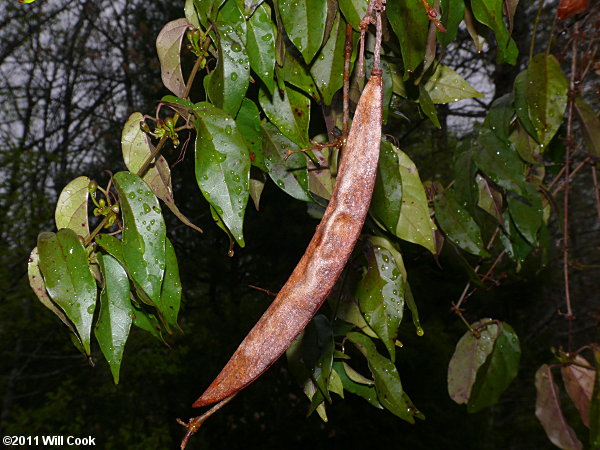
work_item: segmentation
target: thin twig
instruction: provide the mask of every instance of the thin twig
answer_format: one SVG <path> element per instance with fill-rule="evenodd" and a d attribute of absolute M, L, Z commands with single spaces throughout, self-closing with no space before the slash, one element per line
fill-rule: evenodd
<path fill-rule="evenodd" d="M 200 427 L 207 419 L 224 406 L 234 398 L 236 394 L 233 394 L 218 403 L 211 408 L 205 413 L 200 416 L 196 417 L 190 419 L 187 424 L 177 418 L 177 422 L 186 427 L 187 431 L 181 443 L 180 449 L 184 450 L 189 440 L 192 435 L 195 434 Z"/>

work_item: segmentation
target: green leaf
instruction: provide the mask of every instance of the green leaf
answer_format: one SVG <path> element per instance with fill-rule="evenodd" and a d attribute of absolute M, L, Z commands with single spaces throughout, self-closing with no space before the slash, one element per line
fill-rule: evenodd
<path fill-rule="evenodd" d="M 470 83 L 465 80 L 456 72 L 449 67 L 441 64 L 437 64 L 434 71 L 424 84 L 424 88 L 434 104 L 441 104 L 455 102 L 464 99 L 479 97 L 483 97 L 483 94 L 473 88 Z"/>
<path fill-rule="evenodd" d="M 256 209 L 258 212 L 259 208 L 260 198 L 265 186 L 266 176 L 263 172 L 259 172 L 253 175 L 251 171 L 251 176 L 249 180 L 249 194 L 252 199 Z"/>
<path fill-rule="evenodd" d="M 507 195 L 508 208 L 511 218 L 519 231 L 531 245 L 536 246 L 538 242 L 538 231 L 542 225 L 543 221 L 543 207 L 541 199 L 534 186 L 530 183 L 525 183 L 524 196 Z"/>
<path fill-rule="evenodd" d="M 337 149 L 330 150 L 330 148 L 323 148 L 319 150 L 312 150 L 312 153 L 319 163 L 319 167 L 309 159 L 307 159 L 307 168 L 309 177 L 308 182 L 310 192 L 328 200 L 332 195 L 335 179 L 332 175 L 330 161 L 337 156 Z"/>
<path fill-rule="evenodd" d="M 185 17 L 194 27 L 199 28 L 200 28 L 200 23 L 194 5 L 194 0 L 186 0 L 185 2 L 184 9 Z"/>
<path fill-rule="evenodd" d="M 180 329 L 177 320 L 180 307 L 181 295 L 182 291 L 179 273 L 178 263 L 176 254 L 172 244 L 168 238 L 166 239 L 165 266 L 165 271 L 163 284 L 161 290 L 161 298 L 157 308 L 168 329 Z"/>
<path fill-rule="evenodd" d="M 374 344 L 370 338 L 363 334 L 355 332 L 351 332 L 347 334 L 348 340 L 354 344 L 358 348 L 368 361 L 369 368 L 374 378 L 377 395 L 379 401 L 384 407 L 397 416 L 410 423 L 414 423 L 414 416 L 418 413 L 409 405 L 404 394 L 398 372 L 392 361 L 378 353 Z"/>
<path fill-rule="evenodd" d="M 526 131 L 535 141 L 539 143 L 539 140 L 536 129 L 531 121 L 529 114 L 529 107 L 527 101 L 527 70 L 526 70 L 519 73 L 514 80 L 513 90 L 515 110 L 520 123 Z"/>
<path fill-rule="evenodd" d="M 237 127 L 248 149 L 251 163 L 266 173 L 267 171 L 264 160 L 262 136 L 262 129 L 260 116 L 258 108 L 255 103 L 247 98 L 244 98 L 239 111 L 235 119 Z"/>
<path fill-rule="evenodd" d="M 377 172 L 377 176 L 370 208 L 371 216 L 380 224 L 391 233 L 395 234 L 397 225 L 399 221 L 402 204 L 402 182 L 399 167 L 399 162 L 397 150 L 394 146 L 387 141 L 383 140 L 380 146 L 380 152 Z"/>
<path fill-rule="evenodd" d="M 61 309 L 57 307 L 55 303 L 51 299 L 46 289 L 46 285 L 39 266 L 39 254 L 38 249 L 36 246 L 31 252 L 28 263 L 28 277 L 30 286 L 42 304 L 60 318 L 61 321 L 70 328 L 74 335 L 79 339 L 77 332 L 73 325 Z"/>
<path fill-rule="evenodd" d="M 441 10 L 441 21 L 447 32 L 436 32 L 438 42 L 444 48 L 456 39 L 459 24 L 462 22 L 464 16 L 465 6 L 463 0 L 441 0 L 440 4 Z"/>
<path fill-rule="evenodd" d="M 429 26 L 429 21 L 426 15 L 422 3 L 415 1 L 400 0 L 388 2 L 386 9 L 386 13 L 393 30 L 399 41 L 405 71 L 412 72 L 422 63 L 424 59 Z"/>
<path fill-rule="evenodd" d="M 75 327 L 86 354 L 90 355 L 90 338 L 92 321 L 97 297 L 97 290 L 95 281 L 89 269 L 87 253 L 76 233 L 68 228 L 64 228 L 55 233 L 42 232 L 38 237 L 39 267 L 44 278 L 47 291 L 50 297 L 64 312 Z"/>
<path fill-rule="evenodd" d="M 361 21 L 364 17 L 367 11 L 368 5 L 369 4 L 368 0 L 338 0 L 339 8 L 343 15 L 345 19 L 356 31 L 361 31 L 359 26 Z"/>
<path fill-rule="evenodd" d="M 479 135 L 473 143 L 475 147 L 474 159 L 478 167 L 489 176 L 492 181 L 500 186 L 518 193 L 522 192 L 525 179 L 525 166 L 519 157 L 513 145 L 504 141 L 499 138 L 490 130 L 486 129 L 482 129 Z"/>
<path fill-rule="evenodd" d="M 373 329 L 384 344 L 393 362 L 395 358 L 395 344 L 398 333 L 398 328 L 403 316 L 406 279 L 399 267 L 403 261 L 396 261 L 393 254 L 386 248 L 377 244 L 377 240 L 370 239 L 362 251 L 366 256 L 368 265 L 364 274 L 358 285 L 356 293 L 360 309 L 368 324 Z"/>
<path fill-rule="evenodd" d="M 134 112 L 128 119 L 122 131 L 121 143 L 124 162 L 129 171 L 136 174 L 149 156 L 154 152 L 154 148 L 147 134 L 141 130 L 140 124 L 143 120 L 143 115 L 138 112 Z M 171 178 L 171 173 L 169 165 L 165 158 L 160 154 L 148 168 L 142 178 L 158 198 L 162 200 L 173 213 L 186 225 L 198 231 L 202 232 L 202 230 L 191 222 L 187 217 L 182 214 L 175 203 L 172 187 Z M 184 100 L 171 96 L 165 96 L 162 101 Z"/>
<path fill-rule="evenodd" d="M 306 65 L 304 62 L 296 58 L 296 56 L 290 53 L 285 53 L 285 64 L 277 76 L 283 78 L 282 82 L 288 83 L 304 92 L 310 96 L 316 99 L 318 96 L 317 88 L 313 79 Z"/>
<path fill-rule="evenodd" d="M 417 336 L 424 336 L 424 331 L 420 323 L 419 312 L 413 295 L 409 284 L 407 284 L 405 294 L 405 299 L 406 305 L 411 312 L 413 324 L 415 328 Z"/>
<path fill-rule="evenodd" d="M 500 239 L 507 253 L 511 259 L 519 264 L 524 261 L 527 256 L 534 249 L 524 238 L 515 225 L 513 220 L 510 216 L 509 211 L 505 211 L 503 214 L 504 227 L 500 235 Z"/>
<path fill-rule="evenodd" d="M 219 8 L 223 4 L 225 0 L 194 0 L 194 5 L 199 19 L 201 24 L 206 28 L 207 28 L 216 20 Z"/>
<path fill-rule="evenodd" d="M 219 21 L 215 26 L 218 38 L 217 42 L 218 56 L 217 66 L 209 75 L 204 78 L 204 86 L 209 98 L 214 105 L 232 116 L 236 116 L 249 85 L 250 75 L 248 57 L 244 43 L 234 30 L 232 26 Z"/>
<path fill-rule="evenodd" d="M 159 204 L 157 199 L 143 180 L 130 172 L 118 172 L 113 178 L 119 198 L 123 221 L 122 241 L 123 245 L 123 259 L 126 270 L 143 291 L 140 295 L 146 294 L 145 300 L 155 304 L 160 300 L 160 290 L 165 269 L 161 265 L 165 258 L 165 250 L 166 228 Z"/>
<path fill-rule="evenodd" d="M 65 228 L 69 228 L 75 231 L 79 236 L 86 237 L 89 233 L 88 210 L 87 204 L 89 195 L 89 187 L 90 179 L 86 176 L 80 176 L 68 183 L 62 190 L 57 203 L 55 213 L 55 220 L 57 229 Z"/>
<path fill-rule="evenodd" d="M 297 49 L 301 52 L 306 63 L 309 65 L 321 46 L 324 36 L 327 13 L 327 2 L 320 0 L 278 0 L 278 5 L 285 30 L 289 38 Z"/>
<path fill-rule="evenodd" d="M 194 110 L 197 114 L 198 120 L 194 123 L 197 131 L 196 144 L 196 179 L 205 198 L 215 209 L 233 235 L 236 241 L 242 248 L 245 244 L 243 234 L 243 223 L 245 211 L 249 195 L 249 188 L 248 184 L 250 168 L 250 158 L 242 136 L 238 130 L 235 121 L 223 111 L 206 102 L 196 104 Z"/>
<path fill-rule="evenodd" d="M 148 332 L 157 339 L 162 342 L 165 343 L 162 333 L 160 323 L 158 319 L 154 313 L 150 312 L 148 308 L 143 305 L 139 305 L 142 307 L 133 306 L 133 325 L 143 330 Z"/>
<path fill-rule="evenodd" d="M 310 71 L 321 94 L 325 105 L 330 105 L 334 94 L 343 86 L 344 60 L 345 35 L 346 31 L 346 23 L 338 12 L 335 17 L 329 38 L 325 44 L 321 49 L 317 57 L 311 67 Z M 353 33 L 353 43 L 357 40 Z"/>
<path fill-rule="evenodd" d="M 427 91 L 423 85 L 419 85 L 419 97 L 418 102 L 424 114 L 429 118 L 433 125 L 439 129 L 441 126 L 439 120 L 437 116 L 435 107 Z"/>
<path fill-rule="evenodd" d="M 421 245 L 435 254 L 435 247 L 433 237 L 433 233 L 436 228 L 430 217 L 428 204 L 424 188 L 420 180 L 417 168 L 407 155 L 399 149 L 392 145 L 398 156 L 398 167 L 402 182 L 402 206 L 398 223 L 396 227 L 395 235 L 401 239 Z"/>
<path fill-rule="evenodd" d="M 517 375 L 521 351 L 518 337 L 510 325 L 502 321 L 499 333 L 491 353 L 488 357 L 484 365 L 478 369 L 475 383 L 473 386 L 467 406 L 467 410 L 472 413 L 483 409 L 496 403 L 502 394 Z"/>
<path fill-rule="evenodd" d="M 513 94 L 506 94 L 494 100 L 491 106 L 484 121 L 484 126 L 487 126 L 499 138 L 507 142 L 509 138 L 511 120 L 514 114 L 513 99 Z"/>
<path fill-rule="evenodd" d="M 597 157 L 600 157 L 600 120 L 598 116 L 587 102 L 579 95 L 575 98 L 575 110 L 580 123 L 582 132 L 588 151 Z"/>
<path fill-rule="evenodd" d="M 181 18 L 168 23 L 163 27 L 156 40 L 156 46 L 161 68 L 161 74 L 162 80 L 165 86 L 178 97 L 183 97 L 186 88 L 181 67 L 181 61 L 180 54 L 182 41 L 190 24 L 186 18 Z"/>
<path fill-rule="evenodd" d="M 302 148 L 310 147 L 310 142 L 308 139 L 308 130 L 310 118 L 310 99 L 303 94 L 287 86 L 284 92 L 275 91 L 271 98 L 262 88 L 259 92 L 259 103 L 270 121 L 288 138 Z"/>
<path fill-rule="evenodd" d="M 545 430 L 548 437 L 552 443 L 562 449 L 577 450 L 584 448 L 575 433 L 564 418 L 560 404 L 560 393 L 558 387 L 555 383 L 550 366 L 544 364 L 536 371 L 535 378 L 535 385 L 537 393 L 535 415 L 541 423 Z"/>
<path fill-rule="evenodd" d="M 490 319 L 482 319 L 470 325 L 473 330 L 476 330 L 477 335 L 468 330 L 461 338 L 458 342 L 449 364 L 447 381 L 449 395 L 457 404 L 465 404 L 469 401 L 479 368 L 483 365 L 492 351 L 496 340 L 500 331 L 498 325 Z"/>
<path fill-rule="evenodd" d="M 115 384 L 119 384 L 119 373 L 125 345 L 129 334 L 132 321 L 133 309 L 130 298 L 130 286 L 126 271 L 117 260 L 109 255 L 98 254 L 98 261 L 103 275 L 104 285 L 100 295 L 101 306 L 99 315 L 95 327 L 94 333 L 99 344 L 101 350 L 109 365 Z"/>
<path fill-rule="evenodd" d="M 592 347 L 594 353 L 595 365 L 596 370 L 594 386 L 590 403 L 589 413 L 590 431 L 589 439 L 590 445 L 594 450 L 600 448 L 600 347 L 596 345 Z"/>
<path fill-rule="evenodd" d="M 226 0 L 219 10 L 217 17 L 217 22 L 224 22 L 231 26 L 242 41 L 246 38 L 246 33 L 247 25 L 246 20 L 239 6 L 239 2 L 236 0 Z"/>
<path fill-rule="evenodd" d="M 502 207 L 503 203 L 502 194 L 496 190 L 494 186 L 485 178 L 477 174 L 476 180 L 479 190 L 479 196 L 477 206 L 484 210 L 486 212 L 494 217 L 499 223 L 503 224 L 502 211 Z"/>
<path fill-rule="evenodd" d="M 301 152 L 292 154 L 287 157 L 290 151 L 298 150 L 298 146 L 281 133 L 277 128 L 268 123 L 263 126 L 263 137 L 265 162 L 269 175 L 276 184 L 276 185 L 294 198 L 305 201 L 312 201 L 309 191 L 308 184 L 307 159 Z"/>
<path fill-rule="evenodd" d="M 444 192 L 437 195 L 434 203 L 436 220 L 448 238 L 454 243 L 462 249 L 472 254 L 486 258 L 490 256 L 483 243 L 479 227 L 473 218 L 463 205 L 459 204 L 455 197 L 452 188 Z"/>
<path fill-rule="evenodd" d="M 251 67 L 264 83 L 272 95 L 274 91 L 275 49 L 275 42 L 276 30 L 270 18 L 270 9 L 266 4 L 262 4 L 257 8 L 252 16 L 247 23 L 246 42 L 247 50 Z"/>
<path fill-rule="evenodd" d="M 529 111 L 529 116 L 533 125 L 537 132 L 541 146 L 544 147 L 548 145 L 558 130 L 563 120 L 563 116 L 566 108 L 568 87 L 569 83 L 562 71 L 559 63 L 553 55 L 544 54 L 537 54 L 531 61 L 526 73 L 525 95 Z"/>
<path fill-rule="evenodd" d="M 518 49 L 503 21 L 503 0 L 471 0 L 471 8 L 476 19 L 493 30 L 498 44 L 498 50 L 497 63 L 507 63 L 515 65 L 518 54 Z"/>
<path fill-rule="evenodd" d="M 337 373 L 342 382 L 343 387 L 346 391 L 359 396 L 366 400 L 373 406 L 379 409 L 383 409 L 383 407 L 377 398 L 377 393 L 375 387 L 371 385 L 360 384 L 350 379 L 346 373 L 345 366 L 342 362 L 337 361 L 333 363 L 333 371 Z"/>

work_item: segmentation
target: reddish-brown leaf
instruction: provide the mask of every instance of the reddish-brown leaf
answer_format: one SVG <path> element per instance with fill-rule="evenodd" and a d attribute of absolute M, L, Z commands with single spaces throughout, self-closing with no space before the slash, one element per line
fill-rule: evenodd
<path fill-rule="evenodd" d="M 577 364 L 572 364 L 561 368 L 561 372 L 564 384 L 568 394 L 579 412 L 584 425 L 589 428 L 589 408 L 595 380 L 595 371 L 587 360 L 578 355 L 574 361 Z"/>
<path fill-rule="evenodd" d="M 589 6 L 589 0 L 561 0 L 557 9 L 557 16 L 559 20 L 564 20 L 574 15 L 578 14 L 587 10 Z"/>

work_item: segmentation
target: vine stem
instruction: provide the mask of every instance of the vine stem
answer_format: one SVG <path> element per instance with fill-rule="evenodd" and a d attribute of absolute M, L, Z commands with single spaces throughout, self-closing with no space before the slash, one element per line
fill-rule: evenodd
<path fill-rule="evenodd" d="M 211 416 L 228 403 L 237 395 L 235 393 L 221 401 L 211 408 L 206 412 L 200 416 L 196 417 L 190 419 L 187 424 L 179 419 L 177 419 L 177 422 L 186 427 L 187 431 L 181 443 L 180 449 L 185 449 L 191 436 L 196 433 L 203 423 Z"/>

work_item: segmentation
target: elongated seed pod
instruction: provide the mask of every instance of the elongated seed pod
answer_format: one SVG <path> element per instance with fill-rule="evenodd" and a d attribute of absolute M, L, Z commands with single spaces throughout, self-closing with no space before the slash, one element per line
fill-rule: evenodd
<path fill-rule="evenodd" d="M 302 258 L 273 302 L 246 337 L 217 377 L 192 406 L 200 407 L 220 401 L 236 393 L 251 383 L 263 373 L 279 358 L 312 318 L 329 294 L 347 262 L 358 239 L 369 207 L 375 182 L 381 137 L 383 87 L 381 70 L 374 69 L 358 103 L 347 142 L 344 148 L 335 186 L 329 203 L 322 219 Z"/>

